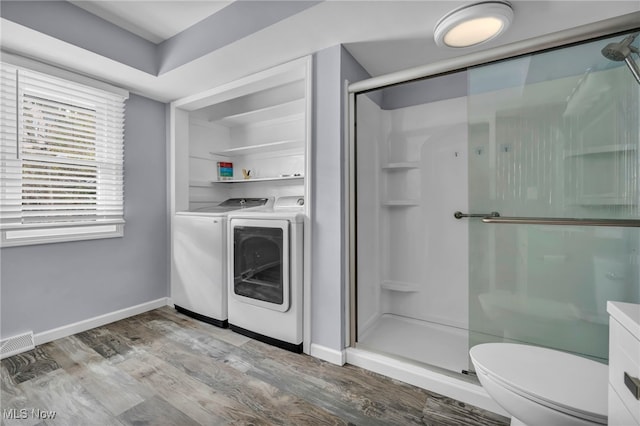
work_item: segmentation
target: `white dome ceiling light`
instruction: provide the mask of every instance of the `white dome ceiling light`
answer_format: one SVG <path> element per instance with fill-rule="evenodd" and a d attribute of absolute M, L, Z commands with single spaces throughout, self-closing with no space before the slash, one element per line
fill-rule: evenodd
<path fill-rule="evenodd" d="M 434 38 L 437 45 L 443 47 L 459 48 L 473 46 L 491 40 L 505 31 L 512 22 L 514 14 L 509 3 L 501 1 L 488 1 L 462 7 L 449 13 L 439 20 L 434 30 Z"/>

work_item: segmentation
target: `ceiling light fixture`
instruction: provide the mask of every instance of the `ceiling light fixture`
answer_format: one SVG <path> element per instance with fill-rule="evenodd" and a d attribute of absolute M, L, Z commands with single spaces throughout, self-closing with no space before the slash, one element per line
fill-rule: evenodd
<path fill-rule="evenodd" d="M 473 46 L 490 40 L 498 36 L 508 28 L 512 21 L 514 14 L 509 3 L 501 1 L 488 1 L 462 7 L 447 14 L 438 21 L 434 30 L 434 38 L 437 45 L 441 47 L 448 47 L 459 48 Z"/>

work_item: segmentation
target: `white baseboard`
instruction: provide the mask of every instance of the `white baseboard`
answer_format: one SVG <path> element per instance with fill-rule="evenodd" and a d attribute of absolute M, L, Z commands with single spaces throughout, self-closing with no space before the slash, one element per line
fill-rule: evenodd
<path fill-rule="evenodd" d="M 320 345 L 312 343 L 310 346 L 310 355 L 316 358 L 318 358 L 336 365 L 344 365 L 346 361 L 346 354 L 344 350 L 341 351 L 333 349 Z"/>
<path fill-rule="evenodd" d="M 471 383 L 415 365 L 381 355 L 353 348 L 348 348 L 344 351 L 348 363 L 392 378 L 463 402 L 504 416 L 510 417 L 487 393 L 481 386 Z"/>
<path fill-rule="evenodd" d="M 36 345 L 42 344 L 78 333 L 136 315 L 164 306 L 168 305 L 168 298 L 164 297 L 159 299 L 147 302 L 95 317 L 35 334 L 34 339 Z"/>

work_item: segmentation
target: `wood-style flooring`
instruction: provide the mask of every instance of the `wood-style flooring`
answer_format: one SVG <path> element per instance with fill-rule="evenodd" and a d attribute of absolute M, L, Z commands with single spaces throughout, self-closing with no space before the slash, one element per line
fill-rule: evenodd
<path fill-rule="evenodd" d="M 2 425 L 38 426 L 51 425 L 303 425 L 507 425 L 506 418 L 350 365 L 341 367 L 304 355 L 294 354 L 184 316 L 168 306 L 42 345 L 31 351 L 1 360 L 1 391 Z"/>

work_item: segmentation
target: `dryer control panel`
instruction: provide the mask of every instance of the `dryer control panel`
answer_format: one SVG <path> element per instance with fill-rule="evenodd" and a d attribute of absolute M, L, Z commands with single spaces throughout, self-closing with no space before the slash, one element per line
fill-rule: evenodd
<path fill-rule="evenodd" d="M 305 202 L 304 196 L 283 196 L 278 198 L 277 198 L 275 202 L 273 207 L 274 211 L 281 210 L 285 210 L 298 209 L 303 210 Z"/>

